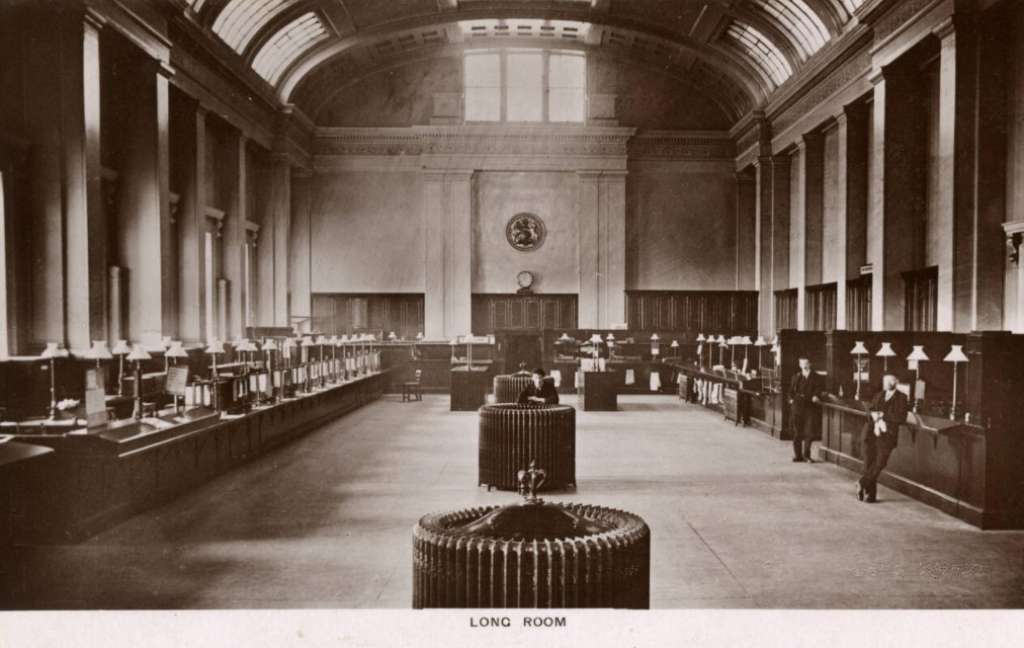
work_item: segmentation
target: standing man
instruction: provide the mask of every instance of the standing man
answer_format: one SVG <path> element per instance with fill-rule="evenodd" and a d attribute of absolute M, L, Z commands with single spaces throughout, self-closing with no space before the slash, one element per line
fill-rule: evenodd
<path fill-rule="evenodd" d="M 866 423 L 862 431 L 864 454 L 864 463 L 862 476 L 858 483 L 858 499 L 870 503 L 877 502 L 877 479 L 897 444 L 900 425 L 907 421 L 908 398 L 897 389 L 897 379 L 895 375 L 887 374 L 883 378 L 883 391 L 875 395 L 870 406 L 871 420 Z"/>
<path fill-rule="evenodd" d="M 788 402 L 790 406 L 790 419 L 793 436 L 793 462 L 806 462 L 813 463 L 811 448 L 814 440 L 819 438 L 820 414 L 820 396 L 824 391 L 823 379 L 816 372 L 812 371 L 811 364 L 808 358 L 803 357 L 799 359 L 800 371 L 792 377 L 787 394 Z"/>
<path fill-rule="evenodd" d="M 532 383 L 525 388 L 519 395 L 518 400 L 518 405 L 539 404 L 559 404 L 559 397 L 557 391 L 551 379 L 547 378 L 545 370 L 541 368 L 536 368 L 532 373 Z"/>

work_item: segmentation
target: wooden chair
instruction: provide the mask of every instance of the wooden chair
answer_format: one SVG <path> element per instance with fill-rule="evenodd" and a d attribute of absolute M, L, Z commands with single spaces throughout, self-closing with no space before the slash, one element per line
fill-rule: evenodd
<path fill-rule="evenodd" d="M 404 382 L 402 398 L 403 401 L 422 401 L 422 388 L 421 384 L 422 370 L 416 368 L 413 380 Z"/>

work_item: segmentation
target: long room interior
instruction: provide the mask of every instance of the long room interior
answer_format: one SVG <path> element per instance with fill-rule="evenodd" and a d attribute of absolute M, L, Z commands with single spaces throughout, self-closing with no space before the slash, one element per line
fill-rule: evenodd
<path fill-rule="evenodd" d="M 0 610 L 275 608 L 1019 608 L 1024 606 L 1024 129 L 1024 4 L 1010 0 L 34 0 L 0 5 Z"/>

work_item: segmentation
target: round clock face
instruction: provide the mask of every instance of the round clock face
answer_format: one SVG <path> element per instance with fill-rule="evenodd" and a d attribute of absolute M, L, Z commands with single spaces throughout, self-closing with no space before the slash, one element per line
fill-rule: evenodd
<path fill-rule="evenodd" d="M 517 284 L 522 288 L 528 288 L 532 285 L 534 281 L 534 277 L 532 273 L 528 271 L 521 271 L 517 276 Z"/>

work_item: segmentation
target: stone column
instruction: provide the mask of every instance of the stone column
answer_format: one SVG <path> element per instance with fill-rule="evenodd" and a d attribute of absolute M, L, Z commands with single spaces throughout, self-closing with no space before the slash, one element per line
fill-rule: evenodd
<path fill-rule="evenodd" d="M 213 315 L 205 313 L 203 289 L 204 281 L 204 233 L 206 229 L 206 120 L 207 110 L 197 103 L 191 115 L 182 120 L 188 143 L 183 148 L 188 151 L 189 159 L 185 165 L 186 171 L 183 177 L 177 218 L 179 227 L 178 318 L 179 335 L 186 342 L 199 342 L 205 340 L 205 319 Z"/>
<path fill-rule="evenodd" d="M 287 326 L 289 321 L 288 297 L 289 281 L 289 263 L 291 216 L 291 188 L 292 168 L 288 157 L 284 155 L 274 155 L 271 173 L 270 206 L 270 222 L 265 224 L 270 237 L 273 257 L 272 313 L 272 325 L 277 326 Z"/>
<path fill-rule="evenodd" d="M 311 289 L 312 285 L 311 218 L 311 194 L 314 178 L 308 170 L 293 167 L 290 190 L 291 227 L 289 239 L 288 282 L 291 298 L 291 310 L 288 314 L 288 324 L 291 325 L 291 318 L 309 318 L 312 313 Z"/>
<path fill-rule="evenodd" d="M 943 248 L 939 259 L 937 325 L 938 330 L 969 331 L 976 320 L 975 295 L 975 266 L 974 163 L 977 76 L 974 65 L 976 52 L 974 24 L 964 15 L 950 16 L 934 33 L 940 39 L 939 121 L 939 180 L 934 190 L 938 192 L 936 224 L 942 233 Z"/>
<path fill-rule="evenodd" d="M 244 251 L 246 232 L 245 225 L 248 219 L 248 138 L 245 134 L 238 132 L 230 158 L 235 172 L 233 176 L 234 182 L 231 188 L 231 197 L 226 215 L 223 236 L 223 276 L 229 283 L 226 310 L 228 317 L 226 334 L 228 338 L 241 337 L 244 325 L 244 302 L 245 294 Z"/>
<path fill-rule="evenodd" d="M 869 260 L 873 264 L 872 330 L 903 330 L 905 326 L 905 297 L 902 273 L 918 266 L 922 255 L 920 235 L 923 151 L 920 112 L 917 107 L 919 99 L 912 71 L 885 68 L 882 72 L 873 75 L 874 96 L 871 128 L 873 132 L 872 164 L 875 169 L 870 190 L 870 220 L 875 226 L 868 231 L 868 237 L 877 237 L 877 258 Z"/>
<path fill-rule="evenodd" d="M 66 305 L 67 343 L 72 350 L 80 352 L 90 347 L 90 340 L 106 340 L 107 242 L 106 219 L 102 204 L 100 146 L 100 113 L 101 105 L 99 40 L 104 21 L 87 10 L 80 24 L 79 42 L 63 68 L 51 73 L 63 75 L 68 83 L 63 109 L 61 133 L 65 154 L 63 159 L 65 198 L 65 219 Z M 60 272 L 59 266 L 47 270 L 47 274 Z"/>
<path fill-rule="evenodd" d="M 760 246 L 756 243 L 759 239 L 759 221 L 757 211 L 757 194 L 756 173 L 751 167 L 736 174 L 737 184 L 736 227 L 736 272 L 735 289 L 742 291 L 756 290 L 759 283 L 760 270 L 759 263 Z"/>
<path fill-rule="evenodd" d="M 791 156 L 790 172 L 796 172 L 796 177 L 790 177 L 791 204 L 789 269 L 790 287 L 797 288 L 797 330 L 804 330 L 806 326 L 807 245 L 807 141 L 801 138 Z"/>
<path fill-rule="evenodd" d="M 773 246 L 772 181 L 772 159 L 768 156 L 760 156 L 754 164 L 755 198 L 755 206 L 757 218 L 757 242 L 758 252 L 757 263 L 758 273 L 756 285 L 759 292 L 758 334 L 768 337 L 772 336 L 774 329 Z"/>
<path fill-rule="evenodd" d="M 580 274 L 579 323 L 580 328 L 607 328 L 626 321 L 625 306 L 625 171 L 581 171 L 577 173 L 579 180 L 579 270 Z"/>
<path fill-rule="evenodd" d="M 849 328 L 847 315 L 846 284 L 849 280 L 859 277 L 860 268 L 867 263 L 866 251 L 868 178 L 867 171 L 867 139 L 868 115 L 864 103 L 856 103 L 844 108 L 843 112 L 836 116 L 838 132 L 838 213 L 841 217 L 837 224 L 845 253 L 845 262 L 840 270 L 841 279 L 837 287 L 837 329 L 844 330 Z"/>
<path fill-rule="evenodd" d="M 471 333 L 472 218 L 473 171 L 425 170 L 424 176 L 425 288 L 425 336 L 429 339 L 450 338 Z"/>
<path fill-rule="evenodd" d="M 172 72 L 162 61 L 147 60 L 130 80 L 132 92 L 137 93 L 138 101 L 133 105 L 130 118 L 124 126 L 126 146 L 119 183 L 120 200 L 119 204 L 123 241 L 123 258 L 128 270 L 128 308 L 129 336 L 134 340 L 157 338 L 162 334 L 173 335 L 177 328 L 176 315 L 173 309 L 175 276 L 171 270 L 174 266 L 171 247 L 164 244 L 170 235 L 170 210 L 168 134 L 169 96 L 168 78 Z"/>

